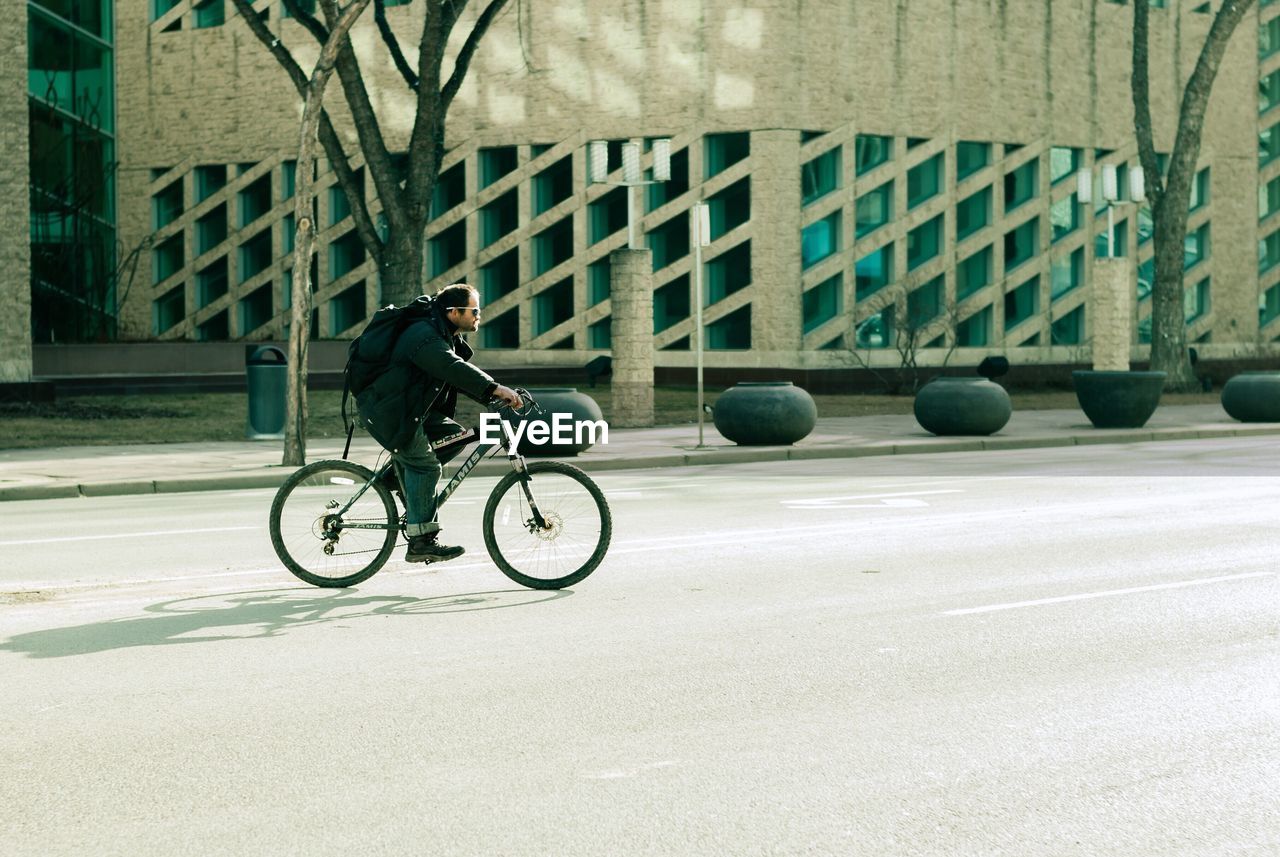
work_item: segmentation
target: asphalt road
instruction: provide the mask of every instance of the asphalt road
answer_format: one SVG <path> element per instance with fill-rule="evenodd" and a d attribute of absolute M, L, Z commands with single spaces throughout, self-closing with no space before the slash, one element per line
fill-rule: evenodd
<path fill-rule="evenodd" d="M 472 479 L 445 509 L 446 534 L 472 551 L 459 561 L 426 569 L 395 563 L 354 591 L 302 587 L 275 562 L 264 528 L 269 490 L 5 503 L 0 565 L 0 855 L 407 854 L 478 855 L 733 854 L 1273 855 L 1280 852 L 1280 464 L 1273 438 L 672 469 L 600 474 L 617 522 L 612 551 L 595 575 L 564 593 L 524 591 L 502 577 L 483 554 L 478 517 L 491 480 Z"/>

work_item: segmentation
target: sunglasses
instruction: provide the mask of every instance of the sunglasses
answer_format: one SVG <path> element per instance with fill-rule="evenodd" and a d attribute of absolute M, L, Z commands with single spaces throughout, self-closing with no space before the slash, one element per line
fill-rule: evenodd
<path fill-rule="evenodd" d="M 469 311 L 478 319 L 481 315 L 481 308 L 477 307 L 450 307 L 449 310 L 456 310 L 465 314 Z"/>

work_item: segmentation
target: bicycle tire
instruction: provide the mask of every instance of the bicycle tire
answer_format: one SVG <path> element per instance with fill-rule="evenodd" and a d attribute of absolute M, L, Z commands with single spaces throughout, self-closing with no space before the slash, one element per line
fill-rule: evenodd
<path fill-rule="evenodd" d="M 523 474 L 512 471 L 499 480 L 490 495 L 483 514 L 483 534 L 490 557 L 504 574 L 521 585 L 533 589 L 560 589 L 581 581 L 594 571 L 606 554 L 611 538 L 612 524 L 610 510 L 602 491 L 586 473 L 571 465 L 556 461 L 527 463 L 531 492 L 544 519 L 552 523 L 552 529 L 535 532 L 521 482 Z"/>
<path fill-rule="evenodd" d="M 345 518 L 354 516 L 372 523 L 385 520 L 388 529 L 338 530 L 338 537 L 330 539 L 322 535 L 326 510 L 333 504 L 344 506 L 353 493 L 374 477 L 373 473 L 363 466 L 344 460 L 325 460 L 305 465 L 289 477 L 278 490 L 271 507 L 269 523 L 272 544 L 277 555 L 291 573 L 312 586 L 331 588 L 349 587 L 368 579 L 386 563 L 394 548 L 399 532 L 399 516 L 397 507 L 387 488 L 376 482 L 367 489 Z"/>

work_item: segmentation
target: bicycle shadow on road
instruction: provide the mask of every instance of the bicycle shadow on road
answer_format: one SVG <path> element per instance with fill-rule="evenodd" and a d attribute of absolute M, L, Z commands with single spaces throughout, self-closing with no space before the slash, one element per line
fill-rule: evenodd
<path fill-rule="evenodd" d="M 571 596 L 573 591 L 502 590 L 423 598 L 389 595 L 362 595 L 351 589 L 319 592 L 310 588 L 213 594 L 166 601 L 143 608 L 148 615 L 21 633 L 0 643 L 0 652 L 12 652 L 34 658 L 68 657 L 134 647 L 216 642 L 228 640 L 274 637 L 301 627 L 376 616 L 465 612 L 529 606 Z"/>

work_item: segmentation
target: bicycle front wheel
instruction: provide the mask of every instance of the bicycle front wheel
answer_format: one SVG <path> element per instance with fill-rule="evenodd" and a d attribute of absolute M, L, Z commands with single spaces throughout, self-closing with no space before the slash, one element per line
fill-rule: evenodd
<path fill-rule="evenodd" d="M 341 512 L 361 488 L 373 479 L 373 473 L 362 466 L 343 460 L 327 460 L 306 465 L 290 476 L 280 488 L 271 507 L 269 527 L 273 546 L 279 558 L 290 571 L 305 582 L 320 587 L 348 587 L 368 579 L 384 565 L 394 548 L 399 530 L 398 510 L 388 490 L 379 483 L 371 484 L 345 512 Z"/>
<path fill-rule="evenodd" d="M 504 476 L 495 487 L 486 505 L 483 520 L 484 539 L 491 558 L 507 576 L 521 585 L 535 589 L 559 589 L 581 581 L 600 564 L 609 546 L 612 526 L 610 511 L 601 489 L 579 468 L 561 462 L 547 461 L 527 464 L 528 481 L 523 480 L 524 474 L 513 472 Z M 546 526 L 539 526 L 530 503 L 531 497 Z"/>

